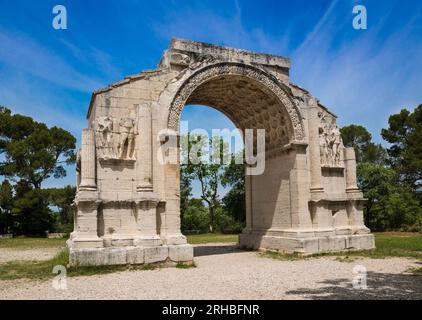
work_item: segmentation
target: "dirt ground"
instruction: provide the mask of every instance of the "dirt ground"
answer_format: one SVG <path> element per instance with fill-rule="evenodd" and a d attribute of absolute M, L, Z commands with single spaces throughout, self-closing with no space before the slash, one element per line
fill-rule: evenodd
<path fill-rule="evenodd" d="M 301 260 L 285 261 L 262 257 L 256 252 L 239 251 L 234 244 L 195 245 L 195 260 L 197 267 L 187 269 L 171 268 L 137 271 L 127 271 L 93 276 L 67 277 L 67 290 L 57 290 L 52 287 L 53 280 L 43 281 L 22 280 L 0 281 L 0 299 L 422 299 L 422 276 L 411 275 L 405 271 L 412 267 L 420 267 L 420 262 L 404 258 L 371 259 L 361 258 L 347 262 L 338 261 L 335 257 L 324 257 Z M 0 252 L 1 261 L 14 260 L 18 258 L 37 259 L 47 259 L 55 254 L 53 250 L 47 250 L 15 253 L 14 255 L 2 248 Z M 367 289 L 353 287 L 353 279 L 357 277 L 353 270 L 357 265 L 365 268 L 367 272 Z"/>

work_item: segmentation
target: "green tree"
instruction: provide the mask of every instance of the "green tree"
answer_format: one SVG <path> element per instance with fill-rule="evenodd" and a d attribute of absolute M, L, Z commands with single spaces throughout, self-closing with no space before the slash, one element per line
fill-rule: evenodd
<path fill-rule="evenodd" d="M 376 231 L 397 230 L 402 228 L 410 230 L 422 223 L 422 211 L 418 201 L 409 188 L 397 183 L 398 178 L 398 174 L 392 169 L 376 163 L 362 163 L 358 165 L 358 180 L 359 188 L 362 190 L 367 201 L 364 208 L 365 220 L 365 224 L 370 228 Z"/>
<path fill-rule="evenodd" d="M 45 190 L 49 197 L 49 201 L 50 205 L 58 208 L 58 223 L 61 225 L 69 225 L 73 223 L 73 213 L 72 204 L 76 194 L 76 188 L 72 186 L 66 186 L 62 188 L 55 188 L 45 189 Z"/>
<path fill-rule="evenodd" d="M 218 137 L 209 138 L 199 135 L 189 135 L 181 139 L 181 172 L 191 179 L 196 179 L 200 182 L 201 192 L 201 199 L 206 202 L 209 213 L 209 231 L 214 232 L 216 225 L 216 209 L 220 204 L 218 192 L 218 188 L 221 182 L 222 170 L 224 166 L 224 161 L 229 155 L 228 147 L 226 143 Z M 209 152 L 210 146 L 213 153 L 214 153 L 210 162 Z"/>
<path fill-rule="evenodd" d="M 8 180 L 4 180 L 0 187 L 0 233 L 10 233 L 12 230 L 13 218 L 12 220 L 13 198 L 13 188 L 11 184 L 10 184 Z"/>
<path fill-rule="evenodd" d="M 0 163 L 0 174 L 13 181 L 23 180 L 30 184 L 36 189 L 40 189 L 43 181 L 52 176 L 56 178 L 60 178 L 66 176 L 66 172 L 63 165 L 74 163 L 75 159 L 75 152 L 74 154 L 76 140 L 69 132 L 57 127 L 48 128 L 45 124 L 36 122 L 32 118 L 17 114 L 12 115 L 10 110 L 4 107 L 0 107 L 0 155 L 3 155 L 4 161 Z"/>
<path fill-rule="evenodd" d="M 372 142 L 372 137 L 365 127 L 359 125 L 353 125 L 346 126 L 340 129 L 343 143 L 346 147 L 354 147 L 356 155 L 356 159 L 358 163 L 365 162 L 380 163 L 384 163 L 386 158 L 386 151 L 380 144 L 376 144 Z"/>
<path fill-rule="evenodd" d="M 13 187 L 5 182 L 2 185 L 2 199 L 1 209 L 3 218 L 6 216 L 2 213 L 7 213 L 7 230 L 17 234 L 42 235 L 47 231 L 54 231 L 57 215 L 52 212 L 49 206 L 57 206 L 60 211 L 58 223 L 69 222 L 71 218 L 70 209 L 70 204 L 74 196 L 74 188 L 68 186 L 62 190 L 45 190 L 41 189 L 43 181 L 51 177 L 60 178 L 67 175 L 63 165 L 74 163 L 75 159 L 75 144 L 76 140 L 69 132 L 57 127 L 48 128 L 45 124 L 37 122 L 31 118 L 20 114 L 12 114 L 11 110 L 0 106 L 0 175 L 6 177 L 8 181 L 13 182 Z"/>
<path fill-rule="evenodd" d="M 181 165 L 180 168 L 180 194 L 181 202 L 180 206 L 181 212 L 181 218 L 183 219 L 184 212 L 185 212 L 189 204 L 189 200 L 191 196 L 192 190 L 192 179 L 191 175 L 187 170 L 187 166 L 185 165 Z"/>
<path fill-rule="evenodd" d="M 240 222 L 233 217 L 231 213 L 227 211 L 225 207 L 220 206 L 216 208 L 216 224 L 217 228 L 220 232 L 227 233 L 239 233 L 243 230 L 244 226 L 244 223 Z"/>
<path fill-rule="evenodd" d="M 222 199 L 225 211 L 238 222 L 243 223 L 245 222 L 245 214 L 246 210 L 245 201 L 245 168 L 244 164 L 236 164 L 236 156 L 232 154 L 232 159 L 231 164 L 224 168 L 224 169 L 221 181 L 223 187 L 230 187 L 230 189 Z M 243 154 L 243 151 L 240 151 L 240 154 Z"/>
<path fill-rule="evenodd" d="M 204 205 L 202 199 L 193 198 L 188 201 L 185 209 L 184 214 L 181 219 L 182 229 L 183 231 L 190 230 L 197 230 L 202 233 L 206 233 L 209 229 L 210 221 L 209 213 L 208 209 Z"/>
<path fill-rule="evenodd" d="M 15 223 L 14 230 L 14 234 L 33 235 L 45 235 L 45 232 L 54 230 L 55 226 L 55 217 L 53 213 L 49 208 L 48 194 L 46 194 L 45 190 L 37 189 L 32 189 L 24 194 L 23 196 L 15 199 L 14 203 L 13 214 Z"/>
<path fill-rule="evenodd" d="M 392 145 L 387 150 L 389 157 L 389 164 L 399 173 L 401 181 L 410 185 L 412 189 L 418 196 L 422 202 L 421 187 L 422 189 L 422 103 L 413 112 L 403 109 L 397 114 L 389 116 L 389 127 L 381 132 L 383 138 Z"/>

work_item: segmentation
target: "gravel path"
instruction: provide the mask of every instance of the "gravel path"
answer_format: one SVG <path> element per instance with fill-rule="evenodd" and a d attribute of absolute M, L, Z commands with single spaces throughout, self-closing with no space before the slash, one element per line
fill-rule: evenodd
<path fill-rule="evenodd" d="M 12 261 L 24 260 L 25 261 L 38 260 L 36 261 L 48 260 L 54 257 L 61 249 L 52 248 L 34 249 L 24 250 L 20 250 L 5 248 L 0 248 L 0 264 Z"/>
<path fill-rule="evenodd" d="M 350 262 L 336 261 L 334 257 L 327 257 L 294 261 L 283 261 L 260 257 L 256 252 L 238 251 L 234 246 L 208 245 L 195 247 L 195 260 L 198 267 L 188 269 L 168 268 L 146 271 L 128 271 L 104 275 L 67 278 L 67 290 L 57 291 L 52 288 L 52 282 L 14 281 L 0 281 L 0 299 L 422 299 L 422 277 L 402 273 L 410 267 L 420 266 L 418 262 L 402 258 L 372 259 L 363 258 Z M 366 267 L 368 274 L 366 291 L 352 288 L 353 268 L 358 264 Z"/>

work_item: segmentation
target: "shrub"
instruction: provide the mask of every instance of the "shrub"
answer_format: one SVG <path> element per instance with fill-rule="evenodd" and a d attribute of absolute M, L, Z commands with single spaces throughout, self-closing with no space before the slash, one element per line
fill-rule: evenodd
<path fill-rule="evenodd" d="M 25 235 L 31 235 L 44 236 L 46 231 L 54 230 L 55 217 L 53 213 L 49 208 L 48 198 L 42 190 L 38 189 L 34 189 L 27 192 L 19 198 L 14 201 L 13 215 L 15 223 L 14 226 L 14 234 Z"/>
<path fill-rule="evenodd" d="M 239 233 L 243 230 L 244 226 L 244 224 L 238 221 L 237 221 L 222 208 L 221 207 L 216 210 L 216 220 L 217 228 L 220 232 L 227 233 Z"/>
<path fill-rule="evenodd" d="M 203 207 L 193 206 L 188 206 L 185 210 L 182 219 L 182 230 L 198 230 L 202 233 L 208 232 L 210 222 L 208 210 L 206 207 L 202 206 Z"/>

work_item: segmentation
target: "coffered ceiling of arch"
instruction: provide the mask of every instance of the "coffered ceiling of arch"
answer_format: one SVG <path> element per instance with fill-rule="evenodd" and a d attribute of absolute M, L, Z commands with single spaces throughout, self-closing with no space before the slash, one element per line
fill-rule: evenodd
<path fill-rule="evenodd" d="M 289 116 L 275 95 L 264 89 L 263 86 L 252 80 L 238 75 L 227 75 L 207 81 L 198 86 L 189 97 L 186 104 L 194 104 L 205 105 L 213 107 L 227 115 L 239 129 L 265 129 L 266 145 L 266 149 L 270 150 L 281 147 L 288 143 L 292 135 L 292 130 L 289 120 Z"/>

